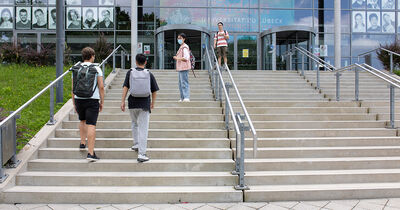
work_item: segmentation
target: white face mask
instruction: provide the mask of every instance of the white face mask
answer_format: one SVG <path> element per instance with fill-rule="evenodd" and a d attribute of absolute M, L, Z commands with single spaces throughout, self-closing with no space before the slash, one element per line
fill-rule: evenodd
<path fill-rule="evenodd" d="M 183 42 L 183 40 L 181 39 L 179 39 L 177 40 L 179 44 L 182 44 Z"/>

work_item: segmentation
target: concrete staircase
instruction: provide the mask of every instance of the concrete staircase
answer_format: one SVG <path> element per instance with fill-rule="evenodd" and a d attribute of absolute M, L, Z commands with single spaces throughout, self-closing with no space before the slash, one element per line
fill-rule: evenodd
<path fill-rule="evenodd" d="M 400 139 L 397 135 L 398 131 L 394 129 L 386 129 L 387 121 L 385 117 L 378 113 L 385 110 L 370 107 L 377 106 L 383 107 L 387 106 L 386 102 L 356 102 L 352 101 L 336 102 L 330 101 L 332 87 L 327 85 L 320 95 L 309 81 L 299 79 L 297 72 L 259 72 L 233 71 L 234 78 L 241 92 L 251 92 L 247 86 L 250 82 L 255 90 L 251 95 L 242 94 L 246 105 L 257 131 L 259 138 L 257 159 L 252 158 L 252 138 L 247 138 L 246 143 L 246 175 L 245 179 L 250 189 L 244 192 L 244 200 L 249 202 L 261 201 L 307 200 L 394 197 L 400 196 Z M 360 90 L 367 92 L 371 86 L 380 82 L 370 78 Z M 234 105 L 239 111 L 239 103 L 234 101 Z M 370 99 L 381 98 L 372 94 Z M 252 137 L 248 131 L 245 136 Z M 334 78 L 332 74 L 325 76 Z M 235 140 L 231 139 L 234 147 Z M 285 86 L 281 87 L 282 81 Z"/>
<path fill-rule="evenodd" d="M 78 118 L 76 114 L 71 112 L 69 117 L 55 133 L 54 137 L 48 139 L 47 146 L 39 149 L 37 157 L 29 161 L 27 171 L 18 174 L 15 185 L 4 193 L 5 199 L 8 203 L 169 203 L 192 202 L 239 202 L 243 200 L 243 192 L 232 189 L 237 181 L 237 176 L 230 175 L 234 165 L 227 131 L 223 129 L 223 111 L 220 103 L 214 101 L 208 75 L 206 71 L 197 72 L 197 79 L 190 75 L 192 103 L 179 103 L 178 76 L 175 71 L 152 71 L 157 79 L 160 89 L 156 103 L 156 107 L 151 114 L 148 147 L 148 154 L 151 160 L 145 163 L 136 162 L 137 153 L 129 149 L 132 145 L 130 116 L 128 112 L 121 112 L 120 105 L 123 81 L 127 71 L 121 70 L 106 93 L 104 109 L 99 118 L 97 129 L 96 154 L 102 159 L 95 163 L 88 163 L 85 159 L 87 152 L 78 150 L 79 142 Z"/>
<path fill-rule="evenodd" d="M 191 93 L 191 103 L 178 103 L 177 72 L 153 70 L 161 90 L 151 117 L 148 150 L 151 161 L 141 164 L 136 161 L 137 153 L 130 150 L 132 144 L 129 113 L 119 111 L 121 88 L 126 72 L 122 69 L 107 92 L 104 111 L 100 114 L 97 133 L 96 151 L 102 160 L 89 164 L 84 158 L 87 152 L 79 152 L 78 118 L 72 112 L 43 148 L 38 149 L 37 157 L 29 161 L 27 170 L 18 174 L 15 185 L 4 192 L 3 196 L 8 203 L 150 203 L 272 201 L 400 197 L 400 140 L 397 129 L 387 129 L 388 103 L 382 95 L 370 94 L 368 100 L 354 102 L 350 96 L 350 92 L 342 91 L 344 97 L 349 94 L 348 100 L 338 102 L 332 101 L 334 90 L 331 83 L 334 79 L 332 74 L 321 74 L 328 82 L 322 84 L 322 93 L 314 89 L 311 71 L 306 80 L 293 71 L 232 71 L 234 77 L 257 131 L 259 149 L 257 158 L 252 158 L 252 141 L 250 133 L 246 132 L 246 173 L 245 180 L 250 189 L 243 192 L 234 190 L 238 178 L 230 173 L 234 168 L 235 142 L 233 131 L 224 131 L 224 116 L 223 103 L 214 101 L 207 71 L 198 71 L 196 79 L 190 73 Z M 364 74 L 365 83 L 359 92 L 378 91 L 372 88 L 382 84 Z M 242 110 L 232 89 L 230 90 L 235 111 Z M 351 80 L 347 84 L 350 90 Z"/>

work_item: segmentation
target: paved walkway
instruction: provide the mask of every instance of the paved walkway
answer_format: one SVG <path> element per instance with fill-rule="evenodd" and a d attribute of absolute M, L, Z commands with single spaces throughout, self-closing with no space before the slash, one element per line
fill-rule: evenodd
<path fill-rule="evenodd" d="M 115 204 L 111 205 L 93 204 L 80 204 L 82 205 L 74 204 L 18 204 L 14 205 L 0 204 L 0 210 L 70 210 L 128 210 L 132 209 L 137 210 L 197 210 L 252 210 L 256 209 L 265 210 L 286 210 L 290 209 L 297 210 L 363 210 L 400 210 L 400 198 L 395 198 L 393 199 L 381 199 L 359 200 L 342 200 L 306 202 L 281 202 L 259 203 L 199 203 L 167 204 Z"/>

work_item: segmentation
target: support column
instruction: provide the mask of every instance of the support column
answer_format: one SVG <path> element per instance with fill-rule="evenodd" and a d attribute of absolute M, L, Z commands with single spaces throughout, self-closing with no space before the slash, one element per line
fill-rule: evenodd
<path fill-rule="evenodd" d="M 58 0 L 56 3 L 56 13 L 57 11 L 56 20 L 56 77 L 58 77 L 63 74 L 63 70 L 64 64 L 63 66 L 64 58 L 65 39 L 64 18 L 64 9 L 65 1 L 63 0 Z M 62 103 L 63 101 L 63 81 L 62 79 L 57 83 L 56 88 L 56 103 Z"/>
<path fill-rule="evenodd" d="M 131 0 L 131 68 L 136 67 L 135 58 L 137 52 L 138 34 L 138 25 L 137 21 L 138 13 L 138 1 L 136 0 Z"/>
<path fill-rule="evenodd" d="M 341 66 L 341 0 L 334 0 L 334 40 L 335 56 L 334 54 L 335 66 L 336 68 L 340 68 Z"/>

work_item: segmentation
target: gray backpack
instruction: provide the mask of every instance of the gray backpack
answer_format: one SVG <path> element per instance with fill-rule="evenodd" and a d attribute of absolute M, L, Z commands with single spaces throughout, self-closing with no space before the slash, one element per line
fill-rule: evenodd
<path fill-rule="evenodd" d="M 148 69 L 146 69 L 139 71 L 136 69 L 132 69 L 132 70 L 130 74 L 130 81 L 129 79 L 130 85 L 130 94 L 134 97 L 146 97 L 150 96 L 151 92 L 150 79 L 150 73 Z"/>

